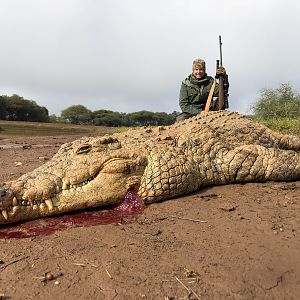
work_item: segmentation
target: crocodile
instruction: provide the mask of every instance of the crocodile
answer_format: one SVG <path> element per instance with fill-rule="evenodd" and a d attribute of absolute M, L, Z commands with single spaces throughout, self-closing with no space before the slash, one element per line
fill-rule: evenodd
<path fill-rule="evenodd" d="M 186 120 L 167 126 L 132 128 L 125 132 L 96 137 L 83 137 L 70 143 L 63 144 L 53 158 L 31 172 L 25 174 L 16 180 L 0 184 L 0 224 L 4 224 L 94 207 L 108 207 L 122 202 L 128 190 L 133 189 L 142 200 L 147 204 L 173 198 L 198 191 L 207 186 L 237 183 L 275 181 L 295 181 L 300 179 L 300 137 L 277 133 L 239 113 L 226 111 L 210 112 L 207 116 L 198 115 Z"/>

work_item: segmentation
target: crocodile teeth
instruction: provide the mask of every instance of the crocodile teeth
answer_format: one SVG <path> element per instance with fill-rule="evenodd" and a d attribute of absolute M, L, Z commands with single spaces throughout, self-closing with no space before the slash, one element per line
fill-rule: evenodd
<path fill-rule="evenodd" d="M 53 204 L 51 200 L 50 199 L 46 199 L 48 200 L 45 200 L 45 203 L 51 211 L 53 208 Z"/>
<path fill-rule="evenodd" d="M 2 210 L 2 212 L 1 210 L 3 216 L 7 221 L 8 219 L 8 215 L 6 210 Z"/>
<path fill-rule="evenodd" d="M 43 211 L 47 208 L 46 207 L 45 203 L 41 203 L 40 206 L 40 210 Z"/>
<path fill-rule="evenodd" d="M 18 202 L 16 198 L 17 197 L 14 197 L 12 202 L 13 206 L 18 206 Z"/>
<path fill-rule="evenodd" d="M 51 200 L 54 207 L 57 207 L 58 206 L 58 202 L 56 197 L 52 197 Z"/>

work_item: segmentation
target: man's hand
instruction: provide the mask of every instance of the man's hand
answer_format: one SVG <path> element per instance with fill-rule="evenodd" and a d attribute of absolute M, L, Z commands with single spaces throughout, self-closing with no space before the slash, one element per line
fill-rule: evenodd
<path fill-rule="evenodd" d="M 226 71 L 224 67 L 219 67 L 218 69 L 217 67 L 216 74 L 216 78 L 217 78 L 221 77 L 219 76 L 226 77 L 227 73 L 226 75 Z"/>

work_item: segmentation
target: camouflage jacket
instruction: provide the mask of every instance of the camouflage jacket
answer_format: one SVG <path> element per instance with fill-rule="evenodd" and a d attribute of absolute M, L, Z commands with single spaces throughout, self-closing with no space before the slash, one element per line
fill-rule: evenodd
<path fill-rule="evenodd" d="M 182 112 L 190 114 L 195 115 L 204 110 L 209 93 L 214 80 L 214 78 L 210 76 L 205 75 L 203 79 L 199 80 L 195 79 L 191 73 L 182 83 L 180 91 L 179 100 L 179 105 L 182 111 Z M 214 99 L 211 103 L 210 110 L 217 110 L 219 87 L 217 83 L 213 95 Z M 228 108 L 227 91 L 225 91 L 225 95 L 224 108 Z"/>

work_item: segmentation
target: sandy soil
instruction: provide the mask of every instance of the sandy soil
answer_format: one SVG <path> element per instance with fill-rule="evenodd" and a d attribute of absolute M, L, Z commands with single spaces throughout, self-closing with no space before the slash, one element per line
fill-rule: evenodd
<path fill-rule="evenodd" d="M 100 225 L 89 227 L 70 228 L 50 235 L 21 239 L 12 239 L 0 240 L 0 299 L 164 299 L 300 299 L 300 219 L 300 181 L 296 182 L 240 184 L 208 188 L 195 194 L 148 206 L 132 223 L 124 225 L 118 224 Z M 74 136 L 23 138 L 0 138 L 0 182 L 14 179 L 42 164 L 54 154 L 63 142 L 73 140 Z M 53 280 L 42 281 L 45 272 L 52 272 L 57 278 Z"/>

